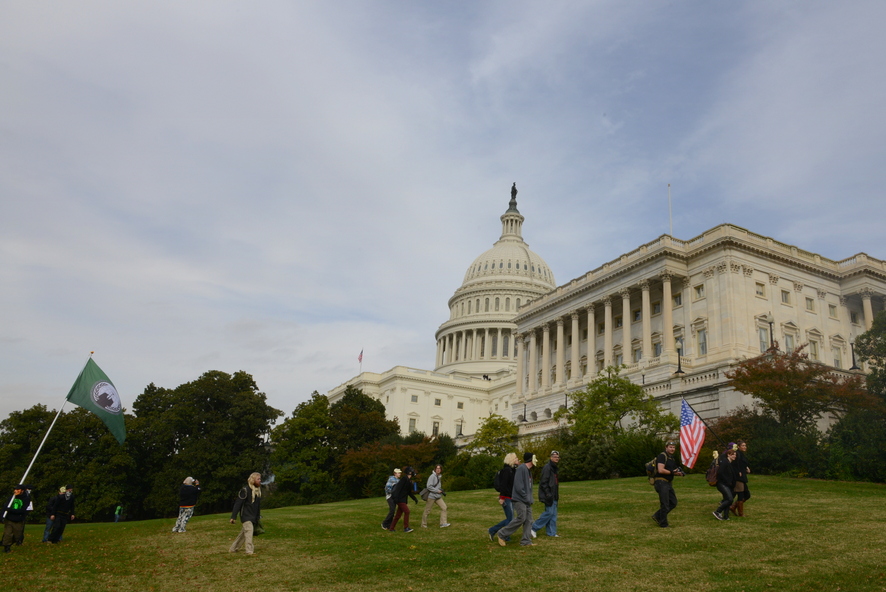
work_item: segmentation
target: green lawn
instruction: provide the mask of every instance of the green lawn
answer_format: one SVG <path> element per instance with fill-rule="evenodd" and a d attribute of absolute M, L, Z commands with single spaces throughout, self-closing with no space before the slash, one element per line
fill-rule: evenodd
<path fill-rule="evenodd" d="M 256 556 L 230 555 L 227 549 L 239 530 L 223 515 L 193 517 L 185 534 L 171 535 L 172 519 L 114 524 L 71 524 L 61 545 L 40 544 L 42 525 L 28 525 L 25 544 L 2 557 L 6 586 L 27 590 L 94 591 L 251 590 L 311 590 L 334 591 L 419 590 L 428 592 L 530 590 L 683 591 L 886 590 L 886 485 L 813 481 L 752 476 L 745 518 L 719 522 L 711 515 L 720 495 L 697 474 L 675 482 L 680 505 L 671 515 L 672 528 L 660 529 L 651 519 L 658 497 L 643 478 L 561 484 L 559 539 L 539 535 L 534 547 L 522 548 L 514 541 L 505 549 L 489 542 L 485 530 L 503 517 L 492 490 L 449 493 L 447 499 L 451 528 L 419 529 L 421 508 L 411 503 L 413 534 L 383 532 L 378 526 L 387 509 L 383 498 L 264 511 L 266 534 L 256 538 Z M 431 524 L 439 522 L 435 509 Z"/>

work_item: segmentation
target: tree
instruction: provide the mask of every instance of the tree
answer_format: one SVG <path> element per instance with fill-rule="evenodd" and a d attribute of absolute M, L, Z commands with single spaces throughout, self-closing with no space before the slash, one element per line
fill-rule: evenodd
<path fill-rule="evenodd" d="M 175 510 L 178 488 L 185 477 L 192 476 L 200 480 L 202 490 L 200 504 L 206 511 L 224 511 L 230 507 L 233 492 L 239 488 L 252 471 L 267 471 L 269 454 L 267 442 L 272 423 L 282 412 L 267 405 L 265 394 L 261 392 L 250 374 L 240 371 L 230 375 L 220 371 L 208 371 L 196 380 L 170 390 L 150 384 L 133 404 L 137 417 L 130 430 L 132 449 L 140 470 L 139 486 L 145 515 L 167 515 Z"/>
<path fill-rule="evenodd" d="M 587 385 L 586 390 L 576 392 L 571 395 L 572 405 L 570 409 L 557 412 L 569 418 L 573 435 L 580 440 L 590 440 L 602 438 L 614 438 L 629 431 L 656 434 L 675 432 L 679 425 L 675 416 L 670 413 L 663 413 L 659 404 L 651 395 L 647 395 L 642 387 L 619 375 L 619 368 L 609 366 L 600 375 Z"/>
<path fill-rule="evenodd" d="M 473 440 L 466 446 L 467 450 L 474 452 L 484 452 L 489 455 L 502 458 L 509 452 L 515 452 L 518 432 L 518 427 L 512 422 L 504 417 L 493 413 L 485 419 L 475 434 Z"/>
<path fill-rule="evenodd" d="M 868 391 L 877 396 L 886 403 L 886 311 L 881 311 L 874 319 L 871 329 L 857 337 L 855 344 L 855 350 L 859 361 L 867 365 L 870 371 L 866 378 Z"/>
<path fill-rule="evenodd" d="M 841 414 L 851 409 L 872 407 L 876 402 L 862 386 L 862 379 L 857 375 L 836 373 L 833 368 L 809 359 L 802 345 L 789 353 L 777 351 L 777 345 L 759 356 L 741 361 L 726 373 L 730 386 L 743 393 L 751 395 L 757 399 L 765 412 L 770 414 L 784 427 L 792 426 L 801 431 L 814 429 L 817 420 L 828 414 Z"/>
<path fill-rule="evenodd" d="M 349 450 L 356 450 L 369 443 L 399 436 L 399 423 L 395 420 L 387 420 L 384 404 L 364 394 L 361 389 L 348 385 L 341 398 L 329 407 L 330 429 L 329 442 L 336 455 L 340 456 Z"/>

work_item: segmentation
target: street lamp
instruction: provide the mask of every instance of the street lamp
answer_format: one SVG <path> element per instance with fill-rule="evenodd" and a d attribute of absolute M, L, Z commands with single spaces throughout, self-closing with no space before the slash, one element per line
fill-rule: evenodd
<path fill-rule="evenodd" d="M 851 371 L 860 370 L 862 369 L 857 365 L 854 350 L 854 342 L 850 342 L 851 351 L 852 359 L 852 366 L 849 370 Z"/>
<path fill-rule="evenodd" d="M 680 336 L 675 339 L 675 346 L 677 350 L 678 354 L 678 368 L 674 375 L 682 377 L 685 373 L 682 369 L 682 360 L 683 340 Z"/>
<path fill-rule="evenodd" d="M 770 312 L 764 317 L 764 321 L 769 324 L 770 348 L 770 349 L 774 347 L 774 340 L 773 331 L 774 317 Z"/>

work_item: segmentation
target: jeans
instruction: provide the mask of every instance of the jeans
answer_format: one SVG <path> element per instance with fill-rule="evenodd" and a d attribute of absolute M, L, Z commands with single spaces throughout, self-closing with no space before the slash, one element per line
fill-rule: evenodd
<path fill-rule="evenodd" d="M 545 510 L 533 524 L 531 528 L 535 531 L 538 531 L 545 526 L 547 536 L 555 536 L 557 533 L 557 513 L 558 503 L 556 500 L 549 506 L 545 505 Z"/>
<path fill-rule="evenodd" d="M 502 508 L 505 515 L 505 519 L 488 529 L 489 535 L 495 536 L 499 530 L 500 530 L 513 520 L 513 508 L 511 498 L 505 498 L 502 504 Z M 508 542 L 510 537 L 504 538 Z"/>
<path fill-rule="evenodd" d="M 729 509 L 733 501 L 733 492 L 729 487 L 719 482 L 716 487 L 723 497 L 723 499 L 719 506 L 717 507 L 716 512 L 728 519 L 729 515 Z"/>
<path fill-rule="evenodd" d="M 388 497 L 386 500 L 388 504 L 389 511 L 381 525 L 387 530 L 390 526 L 392 521 L 397 507 L 392 497 Z"/>
<path fill-rule="evenodd" d="M 654 483 L 654 487 L 659 496 L 660 508 L 653 516 L 662 527 L 668 526 L 668 513 L 677 507 L 677 498 L 672 486 L 671 482 L 663 479 L 656 479 Z"/>

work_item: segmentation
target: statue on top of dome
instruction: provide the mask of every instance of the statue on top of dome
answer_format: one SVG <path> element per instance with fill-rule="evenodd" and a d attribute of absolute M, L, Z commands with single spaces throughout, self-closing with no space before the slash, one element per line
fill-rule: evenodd
<path fill-rule="evenodd" d="M 511 198 L 512 200 L 516 200 L 516 198 L 518 191 L 516 187 L 516 183 L 514 182 L 511 189 Z"/>

